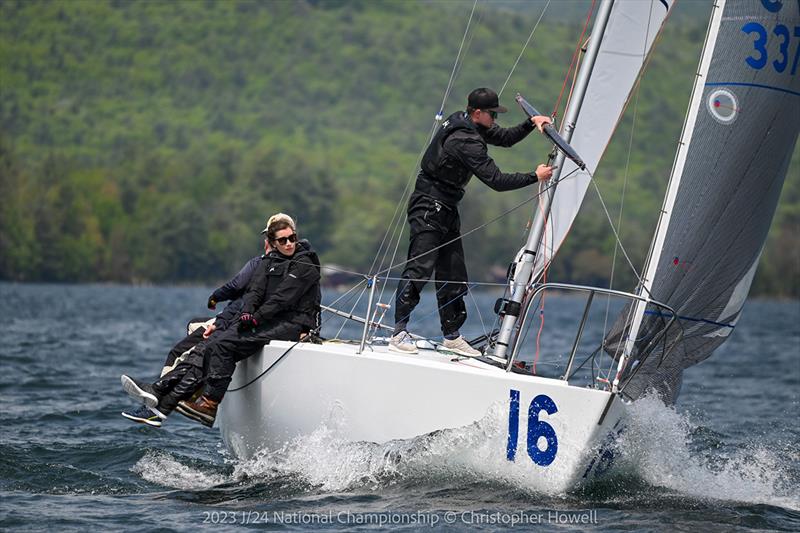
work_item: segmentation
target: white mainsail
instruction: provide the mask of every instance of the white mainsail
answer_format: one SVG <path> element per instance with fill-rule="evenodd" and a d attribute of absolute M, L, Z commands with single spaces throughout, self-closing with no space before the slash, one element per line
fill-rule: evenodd
<path fill-rule="evenodd" d="M 613 6 L 572 137 L 570 144 L 583 158 L 588 171 L 580 171 L 572 161 L 564 160 L 561 176 L 571 175 L 558 184 L 547 225 L 546 236 L 537 255 L 533 279 L 537 278 L 543 267 L 550 262 L 568 233 L 578 212 L 591 179 L 589 173 L 594 173 L 623 113 L 648 58 L 651 48 L 669 13 L 674 0 L 617 0 Z M 537 210 L 537 218 L 542 216 Z"/>
<path fill-rule="evenodd" d="M 580 172 L 577 165 L 560 153 L 554 162 L 561 167 L 554 172 L 553 181 L 558 180 L 557 187 L 548 187 L 542 196 L 527 240 L 517 256 L 510 284 L 509 310 L 522 303 L 531 284 L 536 281 L 565 238 L 579 210 L 591 178 L 620 119 L 658 33 L 667 17 L 671 4 L 670 0 L 606 0 L 600 5 L 591 37 L 575 83 L 575 94 L 568 104 L 561 133 L 583 159 L 587 169 Z M 518 317 L 515 312 L 503 312 L 502 322 L 494 346 L 494 356 L 505 358 Z"/>

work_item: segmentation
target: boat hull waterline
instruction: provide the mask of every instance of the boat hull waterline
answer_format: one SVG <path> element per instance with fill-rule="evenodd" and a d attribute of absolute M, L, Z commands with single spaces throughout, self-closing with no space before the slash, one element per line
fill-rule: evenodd
<path fill-rule="evenodd" d="M 616 398 L 604 416 L 611 394 L 602 390 L 573 386 L 562 380 L 508 372 L 475 360 L 424 348 L 414 355 L 396 354 L 379 345 L 358 355 L 358 346 L 335 343 L 297 345 L 266 373 L 241 390 L 232 390 L 249 383 L 277 361 L 295 343 L 275 341 L 255 355 L 239 363 L 216 421 L 226 446 L 239 459 L 249 459 L 261 451 L 275 451 L 324 427 L 343 441 L 384 444 L 394 441 L 412 439 L 440 431 L 469 427 L 490 416 L 496 417 L 488 459 L 519 475 L 544 477 L 550 490 L 568 490 L 606 472 L 614 458 L 609 446 L 622 427 L 625 405 Z"/>

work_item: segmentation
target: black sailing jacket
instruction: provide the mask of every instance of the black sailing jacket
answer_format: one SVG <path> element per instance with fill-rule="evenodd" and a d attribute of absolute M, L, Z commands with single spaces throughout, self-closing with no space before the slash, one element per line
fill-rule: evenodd
<path fill-rule="evenodd" d="M 211 296 L 216 302 L 231 301 L 221 312 L 216 315 L 216 319 L 215 326 L 219 329 L 226 329 L 230 323 L 237 317 L 241 310 L 242 304 L 242 299 L 246 291 L 255 271 L 260 263 L 266 256 L 264 254 L 251 258 L 233 278 L 213 292 Z"/>
<path fill-rule="evenodd" d="M 535 173 L 503 173 L 488 155 L 487 144 L 509 147 L 521 141 L 535 128 L 529 120 L 510 128 L 502 128 L 495 123 L 489 128 L 474 124 L 463 110 L 449 116 L 442 124 L 423 157 L 416 183 L 415 191 L 432 197 L 450 206 L 456 206 L 463 196 L 465 187 L 473 174 L 492 189 L 499 191 L 513 190 L 535 183 L 537 179 Z"/>
<path fill-rule="evenodd" d="M 270 321 L 287 321 L 299 324 L 310 330 L 317 327 L 321 300 L 320 277 L 320 265 L 319 258 L 306 239 L 297 243 L 295 254 L 291 258 L 284 256 L 275 250 L 270 251 L 259 264 L 243 299 L 242 313 L 251 313 L 260 324 Z"/>

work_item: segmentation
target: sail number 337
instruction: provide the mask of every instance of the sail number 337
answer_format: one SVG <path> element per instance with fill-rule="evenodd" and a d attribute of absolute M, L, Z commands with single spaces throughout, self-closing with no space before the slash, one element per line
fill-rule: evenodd
<path fill-rule="evenodd" d="M 771 32 L 760 23 L 751 21 L 743 25 L 741 31 L 753 37 L 753 49 L 752 54 L 745 58 L 745 62 L 753 69 L 762 70 L 769 62 L 777 73 L 783 73 L 789 65 L 790 53 L 790 48 L 795 48 L 789 75 L 796 75 L 798 64 L 798 59 L 800 55 L 800 27 L 795 26 L 790 32 L 790 28 L 782 24 L 776 24 Z M 784 8 L 783 2 L 776 0 L 762 0 L 763 7 L 768 11 L 774 13 Z M 769 39 L 779 39 L 777 54 L 770 58 L 767 48 Z M 794 40 L 794 47 L 790 46 Z"/>
<path fill-rule="evenodd" d="M 530 403 L 528 410 L 527 439 L 527 453 L 534 463 L 541 466 L 549 466 L 555 459 L 558 448 L 558 440 L 554 428 L 546 422 L 539 419 L 541 412 L 545 411 L 548 415 L 552 415 L 558 411 L 557 407 L 554 402 L 549 396 L 541 394 L 534 397 Z M 515 460 L 519 437 L 520 399 L 520 394 L 518 390 L 510 389 L 508 428 L 507 458 L 510 462 Z M 540 441 L 544 446 L 540 449 Z"/>

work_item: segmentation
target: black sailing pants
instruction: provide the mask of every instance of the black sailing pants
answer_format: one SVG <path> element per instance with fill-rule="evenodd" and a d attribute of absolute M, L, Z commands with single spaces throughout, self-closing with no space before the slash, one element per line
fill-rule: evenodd
<path fill-rule="evenodd" d="M 175 344 L 168 354 L 163 367 L 169 370 L 161 376 L 152 386 L 159 397 L 158 410 L 165 415 L 169 415 L 181 400 L 188 400 L 204 385 L 204 363 L 202 355 L 192 352 L 181 360 L 178 359 L 186 352 L 203 342 L 204 327 L 199 327 Z M 207 322 L 210 318 L 192 318 L 188 324 Z"/>
<path fill-rule="evenodd" d="M 198 348 L 205 357 L 206 369 L 206 384 L 204 396 L 215 401 L 221 401 L 231 380 L 237 362 L 250 356 L 257 352 L 272 340 L 282 340 L 299 341 L 302 327 L 289 321 L 265 322 L 253 331 L 238 332 L 235 324 L 212 338 L 210 342 L 204 343 Z"/>
<path fill-rule="evenodd" d="M 163 367 L 171 367 L 175 364 L 175 360 L 188 350 L 200 343 L 203 339 L 204 327 L 199 327 L 181 340 L 172 348 L 168 354 Z M 199 317 L 190 320 L 189 324 L 208 321 L 211 318 L 205 317 Z"/>
<path fill-rule="evenodd" d="M 410 227 L 410 243 L 407 262 L 398 288 L 395 306 L 395 335 L 406 328 L 411 314 L 419 302 L 422 289 L 435 272 L 438 305 L 442 332 L 445 336 L 456 333 L 466 320 L 466 307 L 463 299 L 467 292 L 467 274 L 462 243 L 460 237 L 460 218 L 456 208 L 447 206 L 426 195 L 414 193 L 409 200 L 408 219 Z"/>
<path fill-rule="evenodd" d="M 189 400 L 203 384 L 203 356 L 193 352 L 183 361 L 178 364 L 170 371 L 152 385 L 159 398 L 157 409 L 164 415 L 169 415 L 181 400 Z"/>

